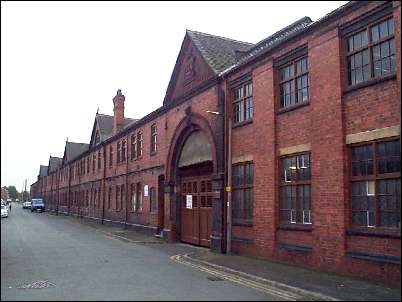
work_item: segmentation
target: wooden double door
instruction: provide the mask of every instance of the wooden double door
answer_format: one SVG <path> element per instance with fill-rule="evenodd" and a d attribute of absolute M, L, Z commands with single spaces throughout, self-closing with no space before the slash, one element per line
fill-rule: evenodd
<path fill-rule="evenodd" d="M 210 247 L 210 238 L 212 231 L 212 183 L 210 175 L 201 175 L 197 176 L 186 176 L 181 178 L 181 241 L 202 246 Z"/>

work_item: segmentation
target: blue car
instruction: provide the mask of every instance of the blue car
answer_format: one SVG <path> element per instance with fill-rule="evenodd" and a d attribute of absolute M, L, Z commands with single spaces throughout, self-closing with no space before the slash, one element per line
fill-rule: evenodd
<path fill-rule="evenodd" d="M 38 211 L 42 212 L 45 211 L 45 205 L 43 201 L 43 199 L 32 199 L 31 204 L 31 212 Z"/>

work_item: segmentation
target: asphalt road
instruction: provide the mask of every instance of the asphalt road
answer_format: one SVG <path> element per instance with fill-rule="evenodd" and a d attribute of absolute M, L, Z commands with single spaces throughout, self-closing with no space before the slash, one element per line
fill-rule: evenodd
<path fill-rule="evenodd" d="M 1 300 L 167 300 L 278 300 L 277 296 L 272 296 L 254 289 L 227 281 L 210 281 L 209 274 L 175 262 L 169 258 L 175 254 L 192 251 L 193 247 L 181 244 L 134 244 L 109 237 L 84 224 L 79 223 L 76 218 L 50 215 L 45 213 L 32 213 L 28 210 L 23 210 L 20 205 L 13 204 L 9 218 L 1 218 Z M 33 284 L 39 286 L 48 285 L 44 288 L 29 288 Z M 49 283 L 40 284 L 36 281 L 48 281 Z"/>

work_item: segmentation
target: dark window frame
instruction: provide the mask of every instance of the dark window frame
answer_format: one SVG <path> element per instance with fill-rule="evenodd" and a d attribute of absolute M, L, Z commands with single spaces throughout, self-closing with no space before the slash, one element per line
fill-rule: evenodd
<path fill-rule="evenodd" d="M 396 74 L 396 52 L 395 29 L 395 20 L 393 14 L 387 14 L 387 15 L 377 19 L 369 23 L 354 30 L 343 37 L 343 42 L 344 46 L 343 48 L 345 55 L 345 67 L 347 76 L 345 80 L 347 89 L 358 86 L 371 81 L 388 77 Z M 381 74 L 378 76 L 374 76 L 373 49 L 374 47 L 379 46 L 383 43 L 391 41 L 393 38 L 395 51 L 394 55 L 395 59 L 395 70 L 388 73 Z M 367 50 L 368 54 L 368 78 L 361 81 L 353 84 L 350 81 L 350 77 L 349 58 L 352 56 Z M 380 38 L 374 42 L 372 40 L 372 28 L 392 18 L 394 32 L 384 38 Z M 367 35 L 367 44 L 358 48 L 349 51 L 348 47 L 349 45 L 349 39 L 365 31 Z M 391 54 L 387 57 L 390 58 Z M 362 75 L 364 78 L 364 73 Z M 381 58 L 381 60 L 385 58 Z"/>
<path fill-rule="evenodd" d="M 232 221 L 233 225 L 244 226 L 252 226 L 253 222 L 254 200 L 254 164 L 252 160 L 243 162 L 232 164 Z M 240 213 L 236 213 L 237 208 L 235 206 L 235 191 L 240 191 L 242 196 L 243 204 L 243 208 Z M 235 175 L 234 170 L 235 172 L 236 167 L 242 167 L 243 173 L 243 182 L 240 184 L 236 184 L 234 180 Z M 247 182 L 246 171 L 246 165 L 251 165 L 252 169 L 251 182 Z M 247 199 L 246 192 L 251 190 L 251 204 L 247 204 L 248 200 Z M 241 216 L 241 218 L 235 217 L 237 216 Z"/>
<path fill-rule="evenodd" d="M 98 170 L 102 169 L 101 168 L 101 151 L 99 148 L 98 153 Z"/>
<path fill-rule="evenodd" d="M 381 213 L 379 198 L 384 195 L 379 195 L 379 184 L 381 180 L 396 180 L 401 178 L 401 172 L 379 173 L 378 164 L 379 160 L 378 151 L 378 145 L 382 143 L 399 141 L 399 146 L 401 141 L 401 137 L 388 137 L 375 140 L 351 144 L 348 149 L 349 163 L 349 167 L 350 171 L 349 176 L 349 208 L 350 212 L 349 219 L 349 224 L 353 229 L 374 230 L 381 230 L 385 232 L 390 231 L 396 231 L 402 229 L 399 227 L 386 227 L 380 225 Z M 375 224 L 369 226 L 368 220 L 366 226 L 354 224 L 353 219 L 353 212 L 365 212 L 362 210 L 353 211 L 353 184 L 358 182 L 366 182 L 368 187 L 368 182 L 374 182 L 374 195 L 370 195 L 366 194 L 366 196 L 374 196 L 375 210 Z M 363 175 L 353 176 L 353 162 L 357 162 L 352 160 L 352 151 L 354 147 L 371 146 L 373 154 L 372 164 L 373 168 L 373 173 L 368 175 Z M 401 210 L 401 204 L 397 205 L 396 213 Z M 395 200 L 401 200 L 400 197 Z M 355 195 L 358 196 L 365 196 L 363 195 Z M 390 212 L 389 210 L 384 212 Z"/>
<path fill-rule="evenodd" d="M 157 128 L 156 123 L 155 123 L 151 125 L 151 142 L 150 146 L 151 146 L 150 150 L 150 154 L 152 155 L 157 153 Z"/>
<path fill-rule="evenodd" d="M 279 218 L 278 220 L 281 225 L 312 226 L 312 198 L 311 189 L 312 185 L 311 176 L 311 151 L 305 151 L 303 152 L 294 153 L 281 156 L 279 158 L 279 171 L 278 175 L 280 179 L 278 183 L 279 185 L 278 195 L 279 195 L 278 202 L 279 200 L 278 213 Z M 292 191 L 294 187 L 295 210 L 293 210 L 292 205 L 290 209 L 282 208 L 282 188 L 286 187 L 290 187 Z M 298 193 L 299 188 L 304 188 L 305 186 L 309 186 L 309 204 L 310 202 L 309 218 L 308 222 L 305 222 L 304 209 L 303 202 L 305 197 L 303 193 L 303 198 L 300 198 L 299 191 Z M 294 174 L 296 179 L 287 181 L 287 176 L 284 172 L 284 161 L 287 159 L 291 159 L 294 158 L 296 166 L 295 172 Z M 308 156 L 309 166 L 309 179 L 302 179 L 300 171 L 302 171 L 297 168 L 299 164 L 298 159 L 301 156 Z M 290 220 L 282 220 L 281 212 L 290 210 Z M 297 220 L 301 211 L 301 222 Z M 295 219 L 293 222 L 293 212 L 295 212 Z"/>
<path fill-rule="evenodd" d="M 300 106 L 306 104 L 310 103 L 310 83 L 309 70 L 310 72 L 309 64 L 310 60 L 307 52 L 301 54 L 294 58 L 288 60 L 277 67 L 278 91 L 278 104 L 279 112 L 289 110 Z M 282 87 L 289 82 L 291 86 L 292 81 L 294 84 L 294 91 L 290 86 L 290 95 L 291 101 L 293 95 L 294 102 L 287 106 L 283 104 L 283 98 Z M 306 61 L 306 70 L 301 72 L 302 73 L 297 73 L 297 63 L 305 59 Z M 282 71 L 287 68 L 291 68 L 293 71 L 293 75 L 285 79 L 281 78 Z M 298 80 L 306 76 L 307 78 L 307 86 L 299 89 Z M 299 100 L 299 91 L 302 91 L 303 89 L 307 89 L 307 100 Z"/>
<path fill-rule="evenodd" d="M 115 202 L 115 210 L 116 212 L 119 211 L 118 207 L 119 203 L 120 193 L 120 186 L 118 185 L 116 185 L 115 196 L 116 197 Z"/>
<path fill-rule="evenodd" d="M 126 141 L 124 138 L 121 143 L 121 162 L 125 162 L 126 160 Z"/>
<path fill-rule="evenodd" d="M 157 211 L 157 195 L 155 187 L 151 187 L 149 190 L 149 194 L 150 208 L 150 213 L 156 213 Z"/>
<path fill-rule="evenodd" d="M 137 137 L 136 133 L 135 133 L 131 135 L 131 160 L 133 160 L 137 158 Z"/>
<path fill-rule="evenodd" d="M 111 202 L 112 190 L 112 186 L 109 186 L 108 191 L 108 209 L 112 208 L 111 207 Z"/>
<path fill-rule="evenodd" d="M 232 101 L 233 126 L 235 126 L 252 122 L 254 115 L 253 83 L 252 79 L 247 79 L 249 80 L 244 81 L 231 88 L 232 92 L 233 102 Z M 242 92 L 242 96 L 236 98 L 236 94 L 240 89 Z M 248 85 L 251 85 L 251 93 L 246 94 Z M 243 116 L 237 121 L 237 112 Z M 251 101 L 251 105 L 248 111 L 247 101 Z M 242 109 L 239 111 L 237 111 L 237 106 Z M 250 114 L 247 116 L 247 112 Z M 250 91 L 250 89 L 247 90 Z"/>
<path fill-rule="evenodd" d="M 114 146 L 110 145 L 109 152 L 109 168 L 112 168 L 113 164 L 113 147 Z"/>
<path fill-rule="evenodd" d="M 143 134 L 141 130 L 140 129 L 137 133 L 137 157 L 135 158 L 142 158 L 143 152 Z"/>
<path fill-rule="evenodd" d="M 121 144 L 119 140 L 117 143 L 117 157 L 116 162 L 118 165 L 121 161 Z"/>

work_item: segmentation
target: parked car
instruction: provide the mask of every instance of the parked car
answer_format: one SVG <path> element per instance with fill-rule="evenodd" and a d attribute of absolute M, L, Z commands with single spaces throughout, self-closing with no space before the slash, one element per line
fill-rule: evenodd
<path fill-rule="evenodd" d="M 23 209 L 28 209 L 29 208 L 30 210 L 31 206 L 31 202 L 29 201 L 27 201 L 23 203 Z"/>
<path fill-rule="evenodd" d="M 1 218 L 5 217 L 6 219 L 8 216 L 8 207 L 2 204 L 1 207 Z"/>
<path fill-rule="evenodd" d="M 45 205 L 43 201 L 43 199 L 32 199 L 31 202 L 31 212 L 38 211 L 42 212 L 45 211 Z"/>

